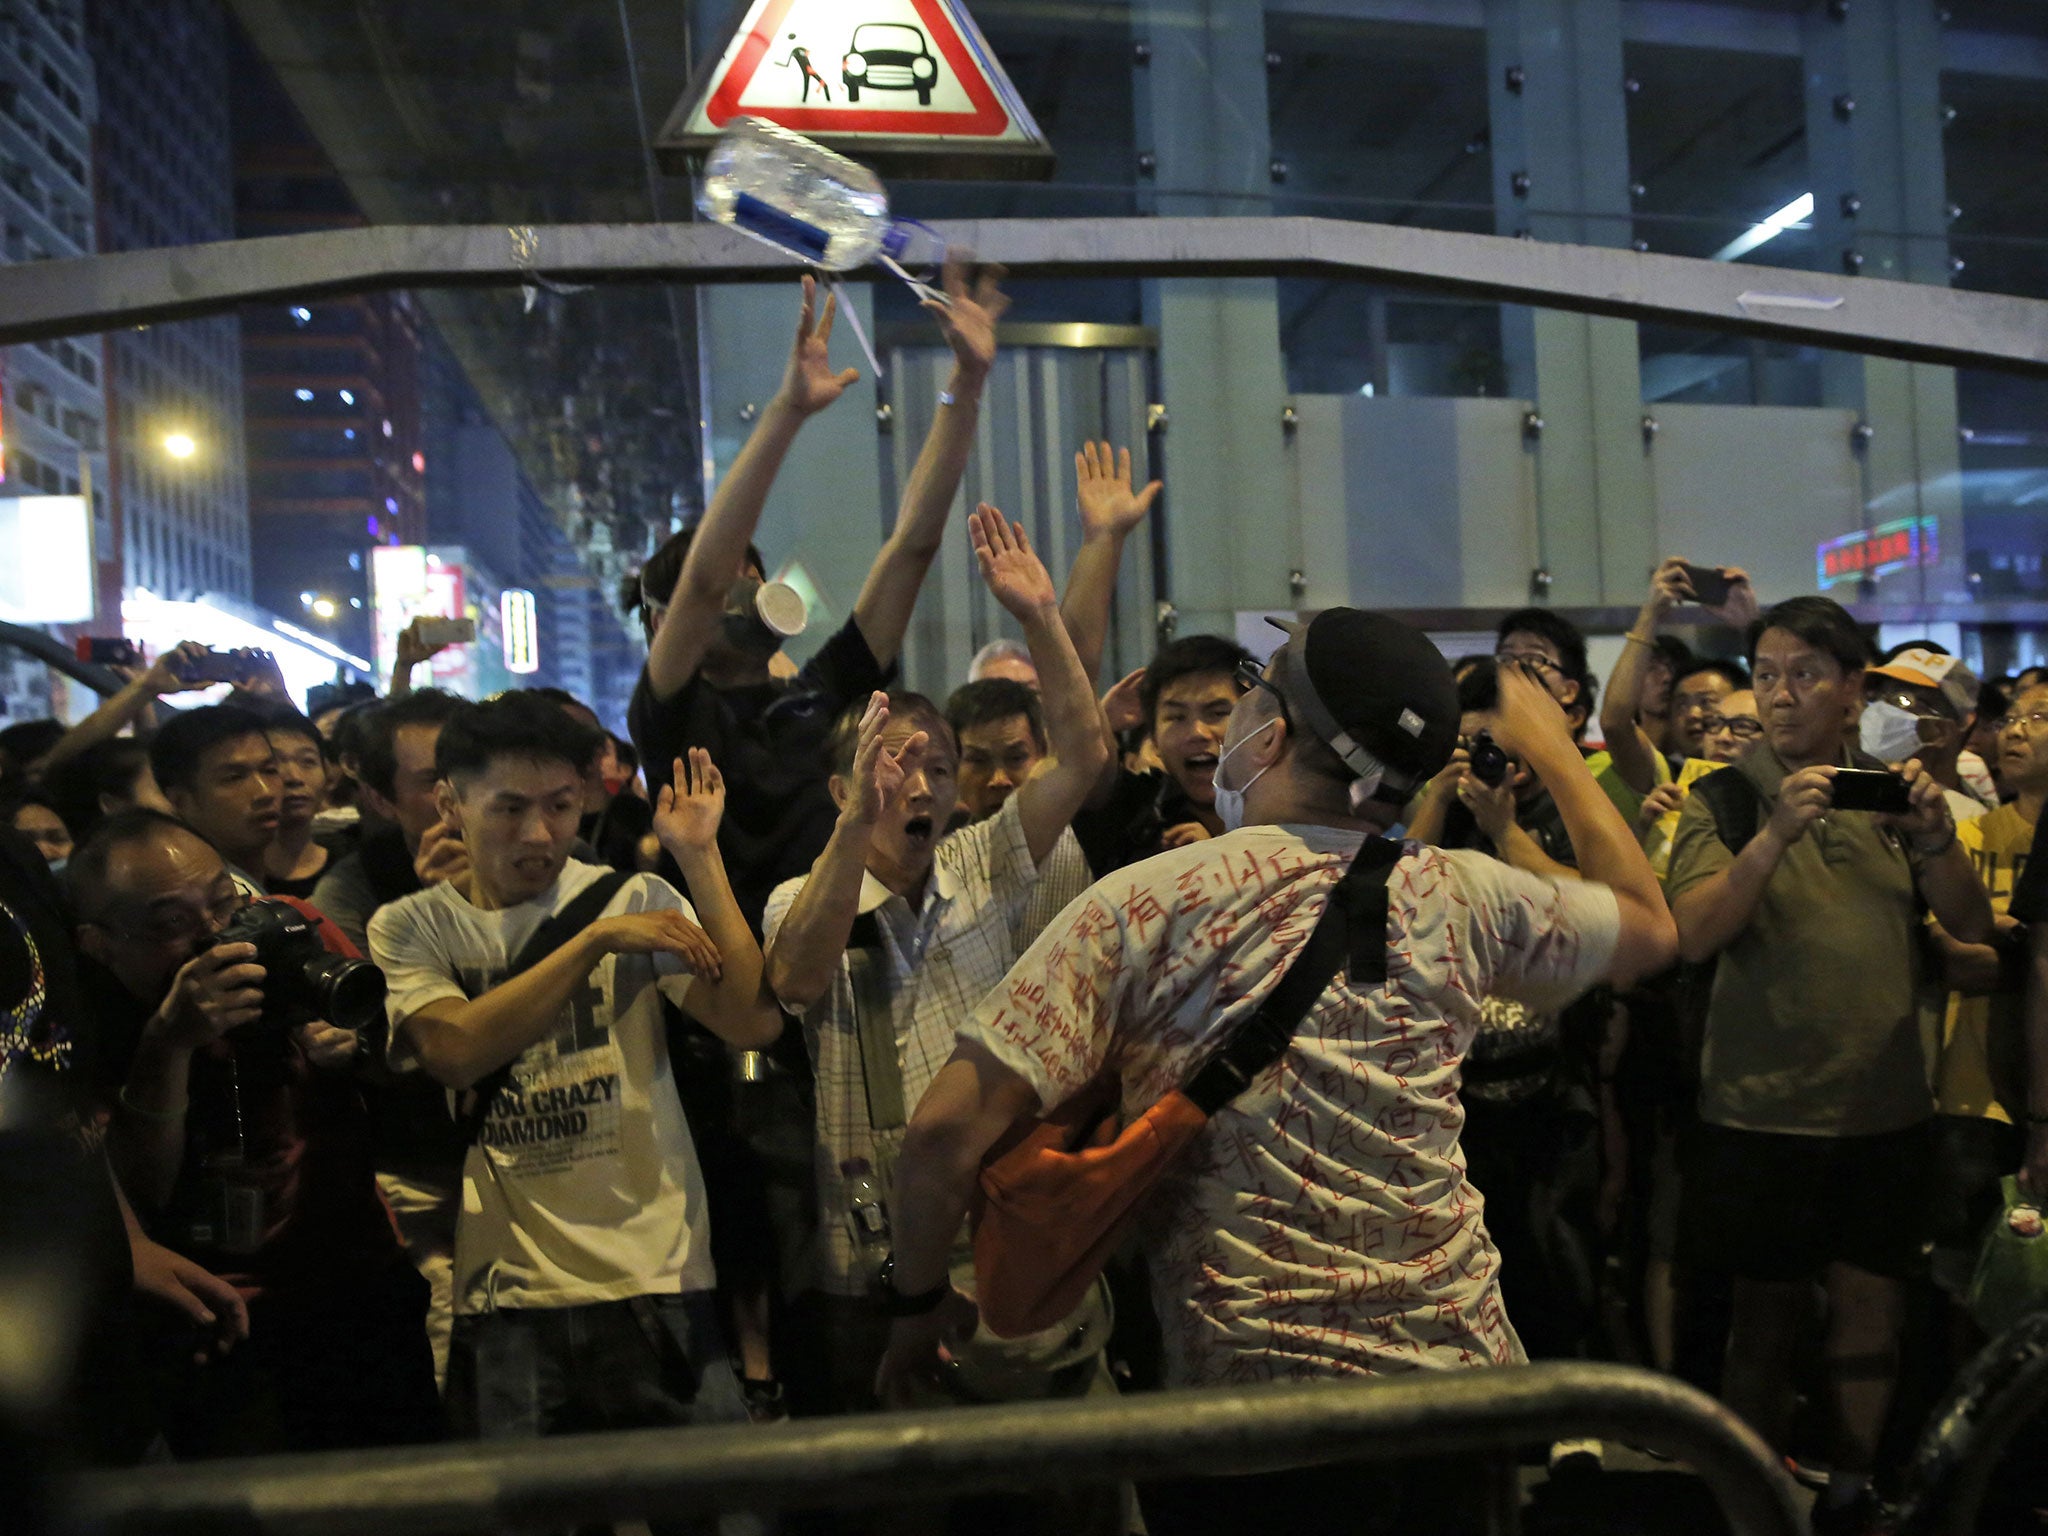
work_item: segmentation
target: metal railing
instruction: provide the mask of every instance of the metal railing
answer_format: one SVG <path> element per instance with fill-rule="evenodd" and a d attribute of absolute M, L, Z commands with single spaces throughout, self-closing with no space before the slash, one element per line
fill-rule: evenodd
<path fill-rule="evenodd" d="M 1023 277 L 1322 276 L 1791 341 L 1947 365 L 2048 375 L 2048 301 L 1905 282 L 1511 238 L 1314 218 L 967 219 L 939 225 L 940 234 Z M 785 282 L 802 268 L 794 259 L 720 224 L 390 227 L 386 226 L 115 253 L 0 267 L 0 345 L 222 313 L 245 303 L 398 287 L 500 286 L 533 282 Z"/>
<path fill-rule="evenodd" d="M 1714 1494 L 1735 1536 L 1797 1536 L 1804 1528 L 1791 1481 L 1761 1438 L 1726 1410 L 1685 1384 L 1633 1368 L 1573 1363 L 1353 1381 L 1277 1385 L 801 1421 L 779 1426 L 657 1430 L 186 1465 L 93 1475 L 73 1484 L 69 1505 L 83 1527 L 114 1536 L 233 1531 L 239 1536 L 382 1536 L 680 1519 L 723 1511 L 861 1507 L 1000 1490 L 1023 1491 L 1348 1462 L 1387 1462 L 1427 1455 L 1479 1454 L 1495 1472 L 1513 1448 L 1581 1435 L 1626 1441 L 1686 1462 Z M 1493 1476 L 1495 1529 L 1515 1529 L 1515 1480 Z"/>
<path fill-rule="evenodd" d="M 40 628 L 0 620 L 0 649 L 15 649 L 103 695 L 110 695 L 120 690 L 123 682 L 111 669 L 97 664 L 80 661 L 71 649 Z"/>

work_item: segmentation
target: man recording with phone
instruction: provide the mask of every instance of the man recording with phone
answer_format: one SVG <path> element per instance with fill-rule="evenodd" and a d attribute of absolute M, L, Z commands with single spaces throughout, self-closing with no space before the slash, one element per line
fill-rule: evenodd
<path fill-rule="evenodd" d="M 1687 961 L 1718 959 L 1707 1013 L 1697 1146 L 1686 1170 L 1682 1225 L 1687 1261 L 1733 1275 L 1735 1300 L 1723 1396 L 1777 1446 L 1785 1446 L 1793 1403 L 1792 1365 L 1809 1322 L 1812 1285 L 1826 1285 L 1833 1477 L 1816 1513 L 1817 1530 L 1861 1530 L 1878 1516 L 1869 1480 L 1896 1379 L 1906 1282 L 1918 1275 L 1929 1235 L 1932 1096 L 1919 1013 L 1922 901 L 1957 943 L 1985 943 L 1993 931 L 1992 909 L 1937 782 L 1912 760 L 1896 775 L 1846 746 L 1847 723 L 1863 695 L 1868 648 L 1851 615 L 1826 598 L 1800 597 L 1773 607 L 1751 626 L 1748 649 L 1766 738 L 1743 762 L 1702 778 L 1681 813 L 1666 886 Z"/>
<path fill-rule="evenodd" d="M 68 866 L 88 1008 L 104 1048 L 98 1069 L 111 1117 L 108 1147 L 122 1183 L 153 1237 L 232 1282 L 248 1299 L 251 1337 L 225 1358 L 197 1367 L 189 1340 L 165 1340 L 160 1370 L 166 1432 L 177 1454 L 194 1457 L 343 1448 L 435 1438 L 441 1425 L 424 1325 L 426 1287 L 405 1261 L 372 1177 L 368 1117 L 352 1074 L 356 1036 L 296 1005 L 303 963 L 277 964 L 289 952 L 239 940 L 264 907 L 250 908 L 220 852 L 181 821 L 142 809 L 111 817 Z M 360 959 L 336 929 L 321 923 L 317 939 L 299 929 L 317 964 Z M 344 968 L 345 986 L 324 1000 L 358 1002 L 367 976 Z M 299 923 L 306 913 L 280 904 L 277 914 Z"/>

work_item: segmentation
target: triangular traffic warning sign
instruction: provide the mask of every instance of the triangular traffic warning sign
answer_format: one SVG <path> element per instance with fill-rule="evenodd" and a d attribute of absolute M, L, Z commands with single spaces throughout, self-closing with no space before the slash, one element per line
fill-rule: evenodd
<path fill-rule="evenodd" d="M 843 150 L 894 175 L 1050 175 L 1052 158 L 1048 144 L 965 9 L 964 0 L 753 0 L 707 69 L 702 71 L 661 132 L 656 148 L 671 171 L 709 147 L 725 127 L 741 115 L 761 118 Z"/>

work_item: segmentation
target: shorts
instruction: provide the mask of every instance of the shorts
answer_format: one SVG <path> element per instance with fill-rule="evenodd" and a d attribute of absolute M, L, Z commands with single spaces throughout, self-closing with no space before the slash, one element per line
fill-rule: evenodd
<path fill-rule="evenodd" d="M 2025 1156 L 2025 1133 L 2020 1126 L 1987 1118 L 1939 1115 L 1934 1122 L 1934 1238 L 1938 1246 L 1967 1250 L 1973 1261 L 1982 1244 L 1987 1225 L 2003 1208 L 2002 1178 L 2020 1171 Z"/>
<path fill-rule="evenodd" d="M 1933 1136 L 1930 1122 L 1893 1133 L 1843 1137 L 1758 1132 L 1702 1123 L 1695 1126 L 1682 1153 L 1680 1258 L 1694 1267 L 1760 1283 L 1818 1279 L 1830 1264 L 1844 1263 L 1879 1277 L 1904 1280 L 1923 1274 L 1932 1235 Z"/>

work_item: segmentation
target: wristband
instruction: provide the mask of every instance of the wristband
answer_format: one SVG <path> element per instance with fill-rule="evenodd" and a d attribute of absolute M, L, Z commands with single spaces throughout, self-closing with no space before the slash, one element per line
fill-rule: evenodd
<path fill-rule="evenodd" d="M 127 1085 L 123 1084 L 117 1091 L 117 1102 L 124 1110 L 140 1119 L 155 1123 L 170 1123 L 182 1119 L 187 1111 L 187 1103 L 181 1103 L 173 1110 L 151 1110 L 136 1104 L 130 1096 Z"/>
<path fill-rule="evenodd" d="M 937 401 L 940 407 L 952 407 L 958 404 L 957 396 L 951 391 L 942 389 L 938 394 Z"/>
<path fill-rule="evenodd" d="M 1952 822 L 1943 841 L 1936 847 L 1932 849 L 1923 848 L 1916 843 L 1913 850 L 1923 859 L 1934 859 L 1945 855 L 1958 841 L 1958 829 Z"/>
<path fill-rule="evenodd" d="M 894 1283 L 895 1257 L 892 1253 L 882 1264 L 878 1277 L 879 1296 L 884 1313 L 893 1318 L 909 1318 L 925 1316 L 937 1310 L 951 1291 L 950 1279 L 943 1280 L 930 1290 L 913 1295 L 905 1295 L 897 1290 Z"/>
<path fill-rule="evenodd" d="M 1655 649 L 1654 641 L 1630 631 L 1623 636 L 1625 643 L 1632 643 L 1642 646 L 1647 649 Z"/>

